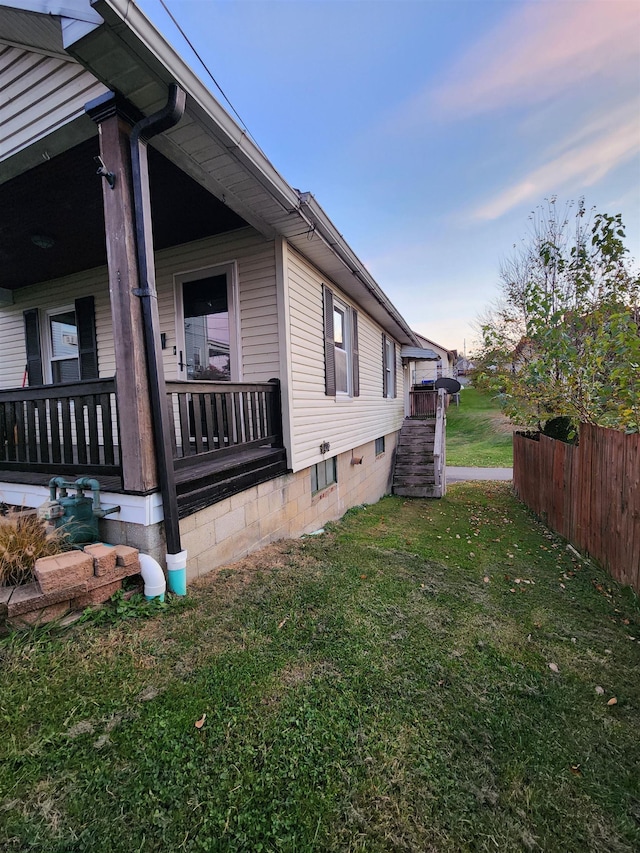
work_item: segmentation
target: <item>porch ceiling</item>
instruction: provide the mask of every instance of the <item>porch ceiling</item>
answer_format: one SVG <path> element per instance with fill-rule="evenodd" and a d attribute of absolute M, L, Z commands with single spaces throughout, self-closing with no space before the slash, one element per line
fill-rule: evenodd
<path fill-rule="evenodd" d="M 0 221 L 0 287 L 12 290 L 107 264 L 101 180 L 97 175 L 93 158 L 98 154 L 98 140 L 96 136 L 0 186 L 0 209 L 11 214 Z M 204 237 L 244 227 L 245 221 L 158 152 L 149 148 L 149 163 L 154 241 L 155 249 L 162 249 Z M 41 248 L 33 241 L 34 236 L 48 238 L 54 242 L 49 248 Z"/>

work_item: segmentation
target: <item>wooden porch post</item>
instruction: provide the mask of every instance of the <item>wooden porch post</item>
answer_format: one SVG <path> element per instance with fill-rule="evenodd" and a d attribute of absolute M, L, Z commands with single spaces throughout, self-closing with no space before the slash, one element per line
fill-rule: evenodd
<path fill-rule="evenodd" d="M 125 491 L 146 492 L 159 486 L 153 443 L 153 430 L 147 366 L 145 354 L 143 319 L 140 299 L 133 292 L 139 287 L 136 254 L 134 208 L 131 179 L 131 161 L 129 139 L 131 128 L 140 116 L 131 114 L 132 109 L 112 92 L 86 105 L 86 113 L 99 125 L 100 155 L 107 170 L 116 177 L 112 188 L 106 178 L 102 178 L 109 285 L 116 365 L 116 388 L 123 484 Z"/>

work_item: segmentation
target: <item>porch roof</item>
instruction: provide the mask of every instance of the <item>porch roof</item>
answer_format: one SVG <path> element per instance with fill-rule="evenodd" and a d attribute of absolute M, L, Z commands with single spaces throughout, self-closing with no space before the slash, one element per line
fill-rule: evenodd
<path fill-rule="evenodd" d="M 15 23 L 16 8 L 33 19 L 35 12 L 57 16 L 58 30 L 51 29 L 50 22 L 38 32 L 39 48 L 59 51 L 61 47 L 109 89 L 117 90 L 147 116 L 166 104 L 169 84 L 176 82 L 188 94 L 185 116 L 177 126 L 154 139 L 152 145 L 248 223 L 270 239 L 280 235 L 363 308 L 388 332 L 403 344 L 418 345 L 415 334 L 310 193 L 302 193 L 290 186 L 246 133 L 226 112 L 214 96 L 131 0 L 0 0 L 0 18 L 13 11 L 14 29 L 25 45 L 29 27 Z"/>
<path fill-rule="evenodd" d="M 433 350 L 425 348 L 406 346 L 402 346 L 401 351 L 401 357 L 406 359 L 415 360 L 426 360 L 431 361 L 440 359 L 439 358 L 438 354 Z"/>

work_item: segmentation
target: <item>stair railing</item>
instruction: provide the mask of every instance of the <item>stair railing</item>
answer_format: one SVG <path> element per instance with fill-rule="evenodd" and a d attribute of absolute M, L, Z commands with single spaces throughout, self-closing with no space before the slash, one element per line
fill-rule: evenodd
<path fill-rule="evenodd" d="M 443 389 L 438 389 L 438 395 L 436 407 L 435 433 L 434 440 L 434 474 L 435 492 L 434 497 L 443 497 L 446 493 L 446 391 Z"/>

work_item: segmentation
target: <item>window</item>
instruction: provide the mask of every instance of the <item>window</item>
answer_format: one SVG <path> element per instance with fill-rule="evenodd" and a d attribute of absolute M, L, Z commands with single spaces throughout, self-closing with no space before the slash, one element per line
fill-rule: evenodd
<path fill-rule="evenodd" d="M 311 466 L 311 482 L 312 494 L 316 494 L 331 485 L 337 482 L 336 457 L 331 457 Z"/>
<path fill-rule="evenodd" d="M 325 362 L 325 393 L 329 396 L 345 395 L 355 397 L 359 396 L 358 316 L 356 310 L 337 299 L 328 287 L 323 285 Z"/>
<path fill-rule="evenodd" d="M 375 439 L 375 455 L 378 456 L 385 452 L 385 437 L 383 436 Z"/>
<path fill-rule="evenodd" d="M 383 396 L 386 398 L 396 398 L 396 343 L 384 334 L 382 335 L 383 385 Z"/>
<path fill-rule="evenodd" d="M 56 384 L 99 378 L 98 366 L 95 319 L 94 296 L 76 299 L 73 305 L 49 310 L 45 313 L 36 308 L 23 311 L 28 382 L 30 386 L 40 385 L 47 381 Z"/>
<path fill-rule="evenodd" d="M 51 365 L 52 383 L 57 384 L 79 380 L 78 341 L 77 327 L 75 309 L 68 310 L 48 314 L 48 327 L 51 356 L 50 361 Z"/>

